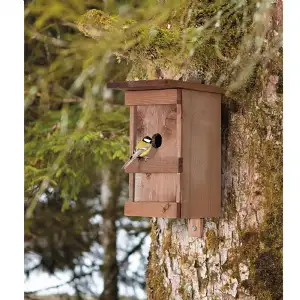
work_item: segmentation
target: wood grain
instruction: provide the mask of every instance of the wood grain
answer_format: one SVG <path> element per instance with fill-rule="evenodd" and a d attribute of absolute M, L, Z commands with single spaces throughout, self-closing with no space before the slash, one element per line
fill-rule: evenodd
<path fill-rule="evenodd" d="M 130 106 L 130 155 L 132 154 L 136 143 L 136 106 Z M 129 174 L 129 201 L 134 201 L 134 197 L 135 181 L 135 174 Z"/>
<path fill-rule="evenodd" d="M 220 94 L 224 93 L 223 89 L 213 85 L 209 85 L 203 84 L 198 81 L 191 81 L 187 82 L 175 80 L 163 79 L 165 80 L 142 80 L 136 81 L 116 82 L 108 83 L 107 86 L 109 88 L 135 91 L 142 90 L 169 89 L 180 88 L 188 90 L 193 90 Z"/>
<path fill-rule="evenodd" d="M 127 216 L 134 216 L 149 217 L 172 218 L 179 218 L 180 216 L 180 204 L 178 203 L 170 203 L 150 202 L 129 202 L 125 203 L 124 211 L 124 215 Z"/>
<path fill-rule="evenodd" d="M 177 174 L 173 173 L 174 174 L 158 173 L 135 173 L 135 202 L 142 201 L 147 201 L 172 202 L 176 202 Z"/>
<path fill-rule="evenodd" d="M 152 159 L 151 158 L 146 161 L 142 160 L 136 160 L 129 165 L 125 168 L 125 172 L 130 173 L 179 173 L 182 171 L 182 167 L 181 158 L 171 157 L 166 157 L 162 158 L 158 158 Z"/>
<path fill-rule="evenodd" d="M 183 161 L 182 186 L 182 200 L 181 217 L 188 218 L 219 217 L 221 212 L 221 95 L 187 90 L 182 90 L 182 114 L 183 118 L 182 131 L 182 141 L 183 147 L 182 151 Z"/>
<path fill-rule="evenodd" d="M 143 105 L 164 104 L 176 104 L 181 102 L 181 90 L 173 89 L 166 89 L 164 90 L 157 90 L 135 91 L 126 91 L 125 94 L 125 104 L 128 105 Z"/>
<path fill-rule="evenodd" d="M 138 140 L 147 135 L 151 136 L 156 133 L 162 134 L 162 145 L 157 150 L 154 157 L 150 158 L 152 164 L 161 164 L 164 159 L 178 159 L 177 140 L 177 107 L 176 103 L 171 105 L 159 105 L 137 106 L 137 121 L 136 126 L 137 138 Z M 178 182 L 177 173 L 152 173 L 135 173 L 135 201 L 151 201 L 172 202 L 176 202 L 176 190 Z"/>
<path fill-rule="evenodd" d="M 180 159 L 181 166 L 180 167 L 180 171 L 182 172 L 178 172 L 177 176 L 176 191 L 176 202 L 179 203 L 181 202 L 181 189 L 182 183 L 181 185 L 183 164 L 182 151 L 182 106 L 181 104 L 177 104 L 176 111 L 176 126 L 177 126 L 176 130 L 176 134 L 177 134 L 176 138 L 177 144 L 176 142 L 177 148 L 177 155 Z M 182 94 L 182 89 L 181 92 Z"/>

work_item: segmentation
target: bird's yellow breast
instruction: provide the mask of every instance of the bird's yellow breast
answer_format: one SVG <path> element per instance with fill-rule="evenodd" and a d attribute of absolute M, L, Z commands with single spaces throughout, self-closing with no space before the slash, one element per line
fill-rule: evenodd
<path fill-rule="evenodd" d="M 137 143 L 135 151 L 140 149 L 143 148 L 148 148 L 142 152 L 139 156 L 139 157 L 143 157 L 148 156 L 146 155 L 150 152 L 151 148 L 151 144 L 147 143 L 143 141 L 141 141 Z"/>

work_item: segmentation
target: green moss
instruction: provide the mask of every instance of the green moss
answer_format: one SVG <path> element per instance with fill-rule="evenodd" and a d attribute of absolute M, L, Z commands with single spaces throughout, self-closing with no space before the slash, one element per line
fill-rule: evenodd
<path fill-rule="evenodd" d="M 160 258 L 157 253 L 159 245 L 158 246 L 157 233 L 158 228 L 156 222 L 153 222 L 150 234 L 152 243 L 150 249 L 146 274 L 146 284 L 148 299 L 151 300 L 169 299 L 171 291 L 171 286 L 169 285 L 165 286 L 164 284 L 166 275 L 165 273 L 167 269 L 165 265 L 160 263 Z"/>
<path fill-rule="evenodd" d="M 227 283 L 221 287 L 221 291 L 224 293 L 226 293 L 226 292 L 230 287 L 231 285 L 228 283 Z"/>
<path fill-rule="evenodd" d="M 179 295 L 180 295 L 182 300 L 189 300 L 190 298 L 190 296 L 187 290 L 185 285 L 181 285 L 178 290 Z"/>
<path fill-rule="evenodd" d="M 169 230 L 165 233 L 167 234 L 164 236 L 162 247 L 163 252 L 168 251 L 170 251 L 172 247 L 172 234 L 171 230 Z"/>
<path fill-rule="evenodd" d="M 257 299 L 262 300 L 274 300 L 274 298 L 273 298 L 271 293 L 268 291 L 261 290 L 263 291 L 258 291 L 257 294 Z M 282 299 L 281 297 L 280 299 Z"/>
<path fill-rule="evenodd" d="M 216 230 L 211 229 L 206 232 L 206 242 L 207 248 L 213 251 L 214 252 L 216 251 L 219 245 L 219 239 L 215 231 Z"/>
<path fill-rule="evenodd" d="M 209 279 L 207 278 L 202 278 L 198 279 L 199 290 L 200 294 L 202 294 L 206 293 L 207 288 L 209 281 Z"/>
<path fill-rule="evenodd" d="M 278 300 L 282 299 L 282 196 L 282 98 L 270 103 L 268 101 L 260 102 L 247 102 L 243 103 L 243 108 L 247 113 L 246 126 L 250 133 L 246 153 L 250 164 L 256 163 L 256 171 L 259 175 L 257 186 L 254 196 L 262 200 L 261 206 L 264 208 L 264 217 L 263 221 L 258 228 L 250 228 L 242 229 L 238 220 L 238 232 L 240 240 L 240 245 L 233 249 L 229 249 L 227 262 L 222 266 L 222 271 L 231 271 L 233 276 L 240 281 L 239 268 L 239 263 L 246 263 L 249 267 L 249 279 L 241 282 L 241 286 L 250 291 L 257 299 L 268 300 L 273 299 Z M 225 217 L 230 218 L 236 216 L 236 209 L 235 205 L 236 197 L 234 193 L 234 186 L 228 192 L 225 198 Z M 238 146 L 234 147 L 235 139 L 230 139 L 231 148 L 236 148 L 238 152 L 232 154 L 236 159 L 241 154 Z M 240 188 L 249 198 L 253 197 L 253 192 L 251 195 L 241 181 Z M 259 98 L 260 89 L 255 79 L 251 84 L 257 88 L 252 94 L 251 97 L 257 93 Z M 215 245 L 215 238 L 213 234 L 209 232 L 208 244 Z M 262 72 L 263 79 L 271 75 L 258 68 L 256 72 Z M 260 77 L 259 73 L 256 73 L 256 76 Z M 261 81 L 266 82 L 266 78 Z M 237 128 L 240 124 L 236 124 Z"/>
<path fill-rule="evenodd" d="M 272 251 L 265 251 L 260 253 L 256 259 L 254 263 L 255 267 L 254 270 L 254 281 L 256 285 L 256 289 L 259 293 L 259 291 L 264 291 L 271 295 L 273 299 L 282 299 L 282 271 L 283 271 L 281 266 L 282 262 L 278 261 L 280 259 L 277 254 Z"/>
<path fill-rule="evenodd" d="M 224 205 L 224 217 L 229 220 L 230 219 L 236 216 L 237 209 L 236 208 L 236 197 L 235 190 L 233 185 L 231 185 L 229 189 L 227 191 L 226 197 L 226 201 Z"/>
<path fill-rule="evenodd" d="M 192 298 L 192 285 L 188 284 L 183 276 L 182 275 L 180 283 L 180 287 L 178 288 L 178 292 L 181 297 L 182 300 L 188 300 Z"/>
<path fill-rule="evenodd" d="M 94 9 L 92 9 L 82 16 L 77 25 L 79 30 L 85 34 L 94 38 L 100 37 L 101 36 L 101 32 L 106 31 L 112 29 L 115 24 L 116 24 L 117 18 L 118 17 L 111 16 L 107 14 L 100 10 Z"/>
<path fill-rule="evenodd" d="M 260 175 L 257 184 L 257 188 L 254 194 L 264 200 L 261 204 L 264 209 L 264 218 L 262 224 L 259 225 L 259 229 L 255 228 L 239 229 L 240 245 L 235 249 L 230 249 L 228 253 L 228 261 L 222 266 L 223 270 L 233 270 L 235 276 L 239 274 L 238 267 L 240 262 L 249 262 L 249 266 L 250 272 L 248 280 L 242 282 L 242 286 L 248 290 L 259 299 L 268 300 L 273 299 L 278 300 L 282 299 L 282 116 L 282 100 L 279 98 L 276 103 L 269 103 L 266 101 L 262 103 L 248 103 L 244 105 L 246 111 L 249 116 L 247 126 L 249 131 L 252 133 L 247 150 L 249 162 L 257 162 L 256 172 Z"/>
<path fill-rule="evenodd" d="M 254 52 L 256 44 L 246 45 L 245 40 L 246 35 L 250 41 L 254 41 L 257 31 L 253 22 L 253 15 L 257 9 L 256 4 L 259 0 L 254 0 L 244 5 L 232 8 L 228 1 L 216 2 L 201 1 L 192 7 L 188 2 L 174 3 L 167 8 L 162 5 L 162 10 L 166 8 L 168 12 L 163 19 L 148 18 L 147 13 L 144 17 L 144 22 L 137 26 L 137 19 L 127 19 L 123 17 L 110 16 L 101 11 L 92 10 L 84 15 L 78 26 L 81 31 L 91 36 L 96 36 L 101 32 L 115 30 L 119 32 L 118 37 L 125 40 L 119 44 L 125 47 L 119 51 L 134 63 L 129 78 L 139 77 L 141 79 L 148 79 L 162 77 L 161 70 L 167 70 L 168 77 L 176 77 L 180 74 L 188 75 L 197 73 L 197 77 L 216 83 L 220 77 L 224 78 L 222 85 L 226 87 L 231 83 L 235 84 L 248 82 L 243 88 L 245 96 L 250 91 L 249 86 L 257 83 L 256 76 L 251 76 L 257 64 L 253 62 L 253 58 L 248 55 L 250 50 Z M 219 19 L 220 24 L 216 27 L 216 22 L 206 23 L 221 11 L 223 16 Z M 241 89 L 236 97 L 240 102 L 244 100 Z M 239 55 L 240 59 L 239 63 L 232 67 L 232 61 Z M 269 50 L 267 48 L 262 51 L 261 57 L 266 57 L 262 55 Z M 88 34 L 90 29 L 95 34 Z M 139 11 L 142 12 L 143 6 L 142 4 Z M 253 67 L 247 69 L 249 65 Z M 249 69 L 249 73 L 244 71 Z"/>
<path fill-rule="evenodd" d="M 213 271 L 212 271 L 210 272 L 209 273 L 209 281 L 213 282 L 217 282 L 218 280 L 218 273 L 217 273 Z"/>
<path fill-rule="evenodd" d="M 241 282 L 241 287 L 242 287 L 247 290 L 249 290 L 250 286 L 250 284 L 251 284 L 249 280 L 248 279 Z"/>
<path fill-rule="evenodd" d="M 241 254 L 240 252 L 241 257 L 249 258 L 251 259 L 255 257 L 259 251 L 260 249 L 260 237 L 258 232 L 251 229 L 247 229 L 247 231 L 242 231 L 241 236 L 240 235 L 242 245 L 240 246 Z"/>
<path fill-rule="evenodd" d="M 177 224 L 178 220 L 179 219 L 168 219 L 168 223 L 167 227 L 170 231 L 171 230 L 173 225 L 176 224 Z"/>
<path fill-rule="evenodd" d="M 256 114 L 258 129 L 269 126 L 272 139 L 266 139 L 268 132 L 266 132 L 260 136 L 260 151 L 257 152 L 257 157 L 260 162 L 258 170 L 261 176 L 259 182 L 261 190 L 265 199 L 263 205 L 265 212 L 265 216 L 263 222 L 260 227 L 260 241 L 264 246 L 254 258 L 253 263 L 253 272 L 252 276 L 253 282 L 253 291 L 263 299 L 282 299 L 283 284 L 282 273 L 283 269 L 282 264 L 283 226 L 282 177 L 282 167 L 283 163 L 282 158 L 282 99 L 280 98 L 272 105 L 265 103 Z"/>
<path fill-rule="evenodd" d="M 174 47 L 178 48 L 179 38 L 179 31 L 175 30 L 171 30 L 167 29 L 158 28 L 152 30 L 156 33 L 154 35 L 153 33 L 149 42 L 149 48 L 153 48 L 157 50 L 159 52 L 163 49 L 167 49 L 170 47 Z"/>
<path fill-rule="evenodd" d="M 223 272 L 230 271 L 233 278 L 237 278 L 239 281 L 239 264 L 241 260 L 241 256 L 239 250 L 239 248 L 232 248 L 230 249 L 229 249 L 227 254 L 228 256 L 227 260 L 222 266 L 222 270 Z"/>

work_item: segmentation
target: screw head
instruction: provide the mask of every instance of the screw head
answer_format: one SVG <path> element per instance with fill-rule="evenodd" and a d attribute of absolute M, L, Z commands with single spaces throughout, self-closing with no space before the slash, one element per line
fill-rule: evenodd
<path fill-rule="evenodd" d="M 197 226 L 193 225 L 192 228 L 193 231 L 196 231 L 197 230 Z"/>

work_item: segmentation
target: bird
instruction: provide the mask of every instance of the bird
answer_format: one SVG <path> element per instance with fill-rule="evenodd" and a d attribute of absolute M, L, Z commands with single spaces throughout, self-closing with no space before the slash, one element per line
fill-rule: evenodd
<path fill-rule="evenodd" d="M 137 143 L 132 155 L 125 163 L 122 168 L 123 169 L 124 169 L 133 161 L 138 158 L 145 158 L 146 161 L 147 157 L 147 153 L 148 155 L 152 147 L 152 138 L 148 136 L 145 136 L 144 138 Z"/>

